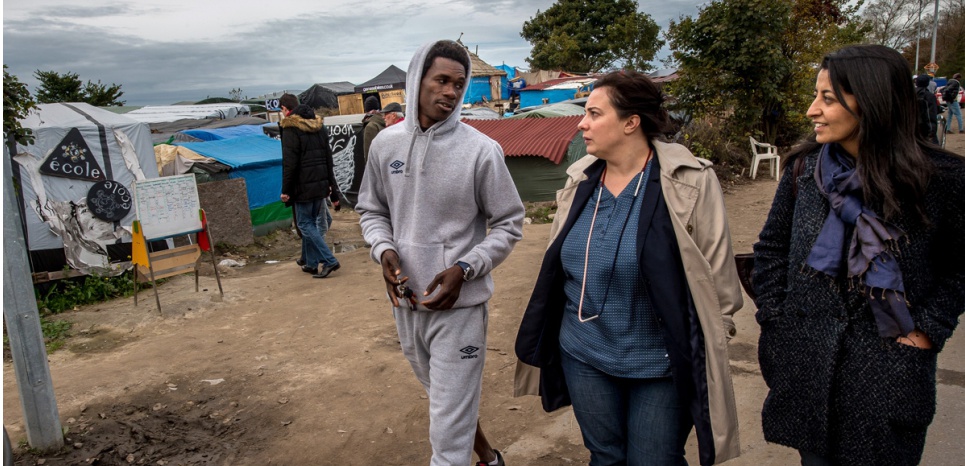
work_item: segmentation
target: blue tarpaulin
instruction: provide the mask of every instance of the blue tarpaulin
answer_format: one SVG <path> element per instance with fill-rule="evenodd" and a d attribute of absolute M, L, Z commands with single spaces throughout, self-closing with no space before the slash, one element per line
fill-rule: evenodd
<path fill-rule="evenodd" d="M 231 127 L 207 129 L 195 129 L 182 131 L 183 134 L 205 141 L 210 141 L 228 139 L 247 136 L 264 135 L 263 125 L 240 125 Z M 275 123 L 266 123 L 266 125 L 275 125 Z"/>
<path fill-rule="evenodd" d="M 202 155 L 216 160 L 232 168 L 228 178 L 245 178 L 250 211 L 278 201 L 281 191 L 281 159 L 282 153 L 280 141 L 261 134 L 205 142 L 177 143 Z"/>

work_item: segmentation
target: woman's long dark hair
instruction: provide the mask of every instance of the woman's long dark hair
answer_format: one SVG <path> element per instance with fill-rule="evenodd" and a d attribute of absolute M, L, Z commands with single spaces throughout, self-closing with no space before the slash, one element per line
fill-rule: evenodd
<path fill-rule="evenodd" d="M 859 120 L 857 169 L 863 185 L 863 194 L 867 205 L 881 208 L 886 219 L 898 214 L 904 202 L 910 202 L 924 220 L 923 197 L 933 166 L 923 149 L 930 146 L 916 131 L 917 104 L 911 70 L 906 60 L 893 49 L 878 45 L 858 45 L 843 48 L 824 57 L 820 68 L 827 71 L 837 100 Z M 815 150 L 813 134 L 788 157 L 788 163 L 805 151 Z M 849 108 L 842 93 L 854 95 L 858 109 Z"/>

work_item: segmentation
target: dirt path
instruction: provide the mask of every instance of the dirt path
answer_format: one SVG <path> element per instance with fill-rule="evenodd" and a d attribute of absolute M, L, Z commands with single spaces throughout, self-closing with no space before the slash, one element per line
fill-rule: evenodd
<path fill-rule="evenodd" d="M 379 270 L 364 247 L 351 250 L 361 240 L 355 212 L 339 212 L 332 231 L 342 268 L 326 280 L 312 279 L 294 264 L 298 242 L 288 231 L 277 235 L 243 267 L 223 274 L 224 298 L 220 300 L 212 274 L 201 277 L 202 292 L 195 293 L 191 276 L 175 278 L 159 288 L 163 315 L 157 314 L 152 293 L 144 293 L 137 308 L 129 298 L 86 307 L 66 315 L 75 325 L 69 344 L 49 357 L 62 422 L 69 430 L 66 452 L 47 456 L 45 464 L 95 464 L 390 465 L 426 464 L 429 457 L 427 399 L 400 351 Z M 512 348 L 522 310 L 529 297 L 548 236 L 549 225 L 528 225 L 512 256 L 495 272 L 496 293 L 492 301 L 481 419 L 488 436 L 512 465 L 554 466 L 586 463 L 588 458 L 570 409 L 544 414 L 536 397 L 512 398 L 512 387 L 515 359 Z M 766 391 L 756 363 L 757 330 L 750 301 L 736 318 L 740 334 L 731 342 L 731 357 L 741 419 L 741 437 L 746 455 L 728 464 L 743 465 L 787 464 L 796 458 L 790 450 L 763 442 L 758 411 Z M 930 435 L 928 454 L 964 453 L 957 441 L 965 434 L 965 424 L 941 413 L 950 406 L 960 414 L 965 408 L 965 337 L 960 333 L 942 356 L 942 366 L 954 383 L 939 386 L 939 434 Z M 776 181 L 762 179 L 730 188 L 726 198 L 736 252 L 749 252 L 768 210 Z M 26 437 L 11 363 L 4 362 L 3 418 L 14 444 Z M 21 454 L 17 464 L 37 464 L 38 455 Z M 696 465 L 696 445 L 692 435 L 687 457 Z M 951 141 L 965 147 L 965 135 L 953 135 Z"/>

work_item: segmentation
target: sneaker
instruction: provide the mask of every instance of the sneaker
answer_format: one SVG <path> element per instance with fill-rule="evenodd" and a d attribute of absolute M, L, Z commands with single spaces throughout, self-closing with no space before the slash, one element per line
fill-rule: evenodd
<path fill-rule="evenodd" d="M 501 454 L 499 450 L 493 449 L 494 452 L 497 458 L 497 461 L 496 466 L 505 466 L 505 463 Z M 482 461 L 478 461 L 475 466 L 491 466 L 490 464 Z"/>
<path fill-rule="evenodd" d="M 333 272 L 340 268 L 340 263 L 336 262 L 335 264 L 330 266 L 328 265 L 323 266 L 317 273 L 313 274 L 313 278 L 325 278 L 329 276 Z"/>

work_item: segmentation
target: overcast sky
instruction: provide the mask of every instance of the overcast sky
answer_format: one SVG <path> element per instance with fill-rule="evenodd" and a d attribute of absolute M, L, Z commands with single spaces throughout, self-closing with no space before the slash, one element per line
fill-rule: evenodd
<path fill-rule="evenodd" d="M 38 84 L 32 73 L 37 70 L 77 73 L 81 79 L 121 84 L 128 105 L 155 105 L 227 95 L 232 88 L 241 88 L 248 98 L 280 90 L 303 90 L 317 82 L 348 81 L 359 85 L 393 64 L 405 70 L 416 47 L 431 40 L 459 38 L 489 64 L 525 67 L 531 46 L 519 36 L 523 22 L 552 5 L 555 0 L 422 0 L 398 2 L 343 0 L 276 0 L 271 2 L 243 0 L 146 0 L 132 1 L 98 0 L 4 0 L 3 5 L 3 63 L 34 93 Z M 671 19 L 693 14 L 708 0 L 638 0 L 640 7 L 664 29 Z"/>

